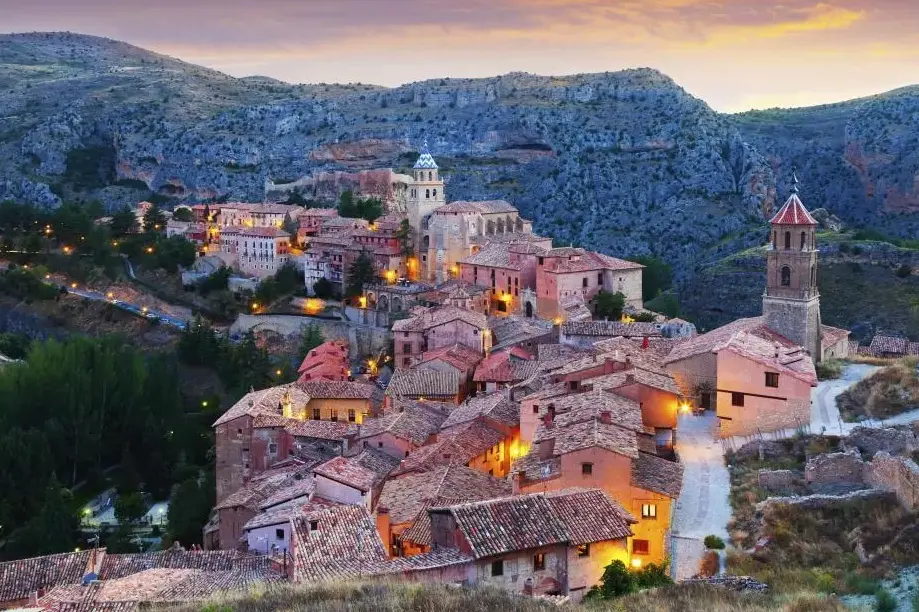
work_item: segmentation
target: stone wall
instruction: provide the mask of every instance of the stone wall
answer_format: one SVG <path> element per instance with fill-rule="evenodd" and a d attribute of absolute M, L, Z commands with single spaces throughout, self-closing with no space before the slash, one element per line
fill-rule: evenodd
<path fill-rule="evenodd" d="M 791 470 L 760 470 L 758 474 L 758 485 L 770 492 L 781 492 L 790 490 L 793 486 L 795 480 L 800 474 Z"/>
<path fill-rule="evenodd" d="M 871 457 L 882 451 L 893 454 L 904 454 L 914 452 L 919 449 L 919 439 L 910 426 L 904 426 L 881 428 L 875 428 L 859 426 L 854 428 L 846 440 L 846 444 L 853 445 L 866 456 Z"/>
<path fill-rule="evenodd" d="M 865 464 L 858 452 L 843 452 L 837 453 L 820 454 L 808 458 L 805 468 L 805 480 L 809 485 L 817 487 L 831 485 L 854 485 L 863 484 L 865 480 Z"/>
<path fill-rule="evenodd" d="M 871 500 L 892 503 L 897 503 L 897 497 L 893 492 L 874 489 L 864 489 L 840 495 L 816 494 L 804 496 L 780 497 L 770 497 L 755 506 L 757 516 L 767 516 L 775 507 L 787 505 L 799 507 L 806 509 L 818 509 L 830 507 L 837 505 L 842 505 L 861 500 Z"/>
<path fill-rule="evenodd" d="M 891 492 L 896 495 L 897 500 L 908 510 L 913 511 L 919 508 L 919 466 L 914 460 L 900 456 L 893 456 L 883 451 L 876 454 L 866 469 L 866 481 L 876 488 Z"/>
<path fill-rule="evenodd" d="M 305 325 L 313 324 L 319 327 L 325 340 L 340 340 L 348 342 L 351 356 L 355 357 L 373 354 L 383 350 L 388 350 L 390 341 L 390 330 L 386 328 L 370 326 L 352 322 L 294 315 L 251 315 L 241 314 L 230 328 L 230 334 L 243 334 L 248 331 L 271 330 L 285 336 L 298 336 Z"/>

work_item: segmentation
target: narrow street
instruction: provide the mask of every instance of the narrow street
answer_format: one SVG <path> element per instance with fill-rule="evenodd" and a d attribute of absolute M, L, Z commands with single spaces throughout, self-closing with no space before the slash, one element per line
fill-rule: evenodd
<path fill-rule="evenodd" d="M 747 440 L 738 438 L 723 442 L 716 437 L 717 419 L 712 412 L 704 416 L 682 415 L 679 420 L 676 449 L 684 466 L 683 490 L 673 510 L 671 550 L 672 574 L 676 580 L 684 580 L 696 574 L 704 551 L 703 538 L 713 533 L 727 541 L 727 524 L 732 516 L 729 501 L 730 478 L 724 460 L 725 447 L 740 447 Z M 842 422 L 836 404 L 837 395 L 877 370 L 876 366 L 854 364 L 846 367 L 840 379 L 821 382 L 812 392 L 811 429 L 813 433 L 823 432 L 833 435 L 846 435 L 859 424 Z M 914 422 L 919 419 L 919 410 L 902 414 L 882 422 L 876 421 L 860 423 L 867 426 L 878 427 Z"/>

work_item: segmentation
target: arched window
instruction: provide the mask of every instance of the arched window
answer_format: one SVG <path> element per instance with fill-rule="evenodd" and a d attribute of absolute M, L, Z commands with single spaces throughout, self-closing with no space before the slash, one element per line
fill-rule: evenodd
<path fill-rule="evenodd" d="M 787 250 L 791 250 L 791 233 L 789 232 L 785 232 L 785 244 L 784 248 Z"/>
<path fill-rule="evenodd" d="M 775 231 L 774 230 L 772 239 L 773 249 L 777 249 L 777 232 Z"/>
<path fill-rule="evenodd" d="M 781 285 L 786 287 L 790 286 L 791 282 L 791 269 L 787 266 L 783 266 L 781 270 Z"/>
<path fill-rule="evenodd" d="M 433 173 L 429 171 L 428 174 L 428 181 L 432 181 L 433 180 L 432 175 L 433 177 Z"/>
<path fill-rule="evenodd" d="M 800 237 L 800 250 L 805 250 L 806 242 L 806 232 L 802 231 Z"/>
<path fill-rule="evenodd" d="M 435 188 L 433 191 L 433 198 L 436 199 L 437 197 L 437 191 Z"/>
<path fill-rule="evenodd" d="M 430 199 L 430 189 L 426 189 L 426 199 Z"/>

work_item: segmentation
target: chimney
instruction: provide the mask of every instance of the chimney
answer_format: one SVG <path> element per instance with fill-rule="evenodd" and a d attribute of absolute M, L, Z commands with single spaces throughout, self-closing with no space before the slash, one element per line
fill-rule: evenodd
<path fill-rule="evenodd" d="M 633 384 L 635 383 L 635 379 L 634 374 L 630 373 L 627 373 L 625 379 L 626 384 Z"/>
<path fill-rule="evenodd" d="M 541 460 L 544 460 L 552 458 L 554 454 L 555 438 L 547 438 L 539 441 L 539 455 Z"/>
<path fill-rule="evenodd" d="M 513 494 L 519 494 L 523 486 L 524 474 L 522 471 L 518 471 L 513 474 Z"/>
<path fill-rule="evenodd" d="M 391 557 L 392 553 L 391 546 L 392 548 L 391 525 L 390 512 L 388 508 L 383 506 L 378 506 L 376 513 L 376 528 L 387 552 L 387 556 Z"/>
<path fill-rule="evenodd" d="M 612 425 L 612 416 L 611 411 L 607 410 L 601 410 L 599 414 L 600 416 L 600 422 L 607 425 Z"/>

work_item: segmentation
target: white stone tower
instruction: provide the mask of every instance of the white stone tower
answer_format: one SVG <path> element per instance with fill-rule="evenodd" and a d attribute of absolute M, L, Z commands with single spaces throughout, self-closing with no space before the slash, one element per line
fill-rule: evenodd
<path fill-rule="evenodd" d="M 763 315 L 767 327 L 805 348 L 816 364 L 822 359 L 821 321 L 817 275 L 818 252 L 816 242 L 817 223 L 805 208 L 798 195 L 798 180 L 794 174 L 792 192 L 785 204 L 771 220 L 770 246 L 767 255 L 767 280 L 763 303 Z"/>
<path fill-rule="evenodd" d="M 430 239 L 428 232 L 428 226 L 429 218 L 433 211 L 445 204 L 444 184 L 439 174 L 439 169 L 428 148 L 427 141 L 425 141 L 420 155 L 413 168 L 413 181 L 409 184 L 406 205 L 408 220 L 412 228 L 416 255 L 415 268 L 414 273 L 421 277 L 428 278 L 432 263 L 427 261 Z"/>

